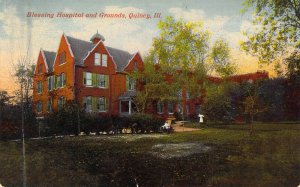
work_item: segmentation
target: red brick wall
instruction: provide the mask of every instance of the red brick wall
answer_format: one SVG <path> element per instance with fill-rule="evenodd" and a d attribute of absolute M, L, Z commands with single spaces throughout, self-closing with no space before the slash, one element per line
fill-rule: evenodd
<path fill-rule="evenodd" d="M 58 102 L 59 97 L 63 96 L 65 97 L 67 101 L 75 99 L 74 98 L 74 94 L 73 90 L 74 86 L 74 57 L 73 57 L 69 47 L 65 36 L 63 35 L 61 38 L 59 47 L 57 51 L 55 60 L 53 68 L 53 75 L 59 76 L 61 73 L 65 73 L 66 79 L 66 84 L 64 88 L 58 88 L 55 90 L 51 91 L 52 97 L 53 98 L 52 102 L 53 110 L 57 110 Z M 66 63 L 62 64 L 59 63 L 59 55 L 63 52 L 67 53 L 66 54 Z"/>
<path fill-rule="evenodd" d="M 33 87 L 33 106 L 34 112 L 36 108 L 36 104 L 38 101 L 42 101 L 43 105 L 43 112 L 36 115 L 40 116 L 45 112 L 47 111 L 47 100 L 48 96 L 47 89 L 47 79 L 45 75 L 47 73 L 45 64 L 42 53 L 40 50 L 38 57 L 33 80 L 34 80 Z M 38 81 L 42 81 L 43 83 L 43 92 L 40 94 L 37 93 L 37 85 Z M 42 69 L 42 73 L 39 74 L 38 72 L 38 68 L 41 64 Z"/>
<path fill-rule="evenodd" d="M 114 86 L 113 86 L 115 81 L 113 77 L 116 76 L 116 66 L 112 58 L 109 54 L 104 45 L 101 41 L 88 56 L 85 60 L 84 62 L 84 66 L 76 66 L 76 72 L 75 81 L 76 79 L 75 87 L 76 87 L 75 91 L 76 97 L 82 108 L 83 106 L 83 97 L 90 96 L 94 97 L 98 97 L 102 96 L 107 98 L 109 102 L 109 113 L 111 113 L 114 108 L 114 106 L 112 102 L 111 93 Z M 107 88 L 101 88 L 87 87 L 83 85 L 83 72 L 88 72 L 100 74 L 109 75 L 109 87 Z M 95 53 L 106 54 L 108 55 L 107 62 L 107 67 L 100 66 L 94 65 L 94 59 Z"/>

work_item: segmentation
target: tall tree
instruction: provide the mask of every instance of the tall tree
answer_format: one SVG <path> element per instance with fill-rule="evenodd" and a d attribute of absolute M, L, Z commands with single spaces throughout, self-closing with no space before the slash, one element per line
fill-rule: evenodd
<path fill-rule="evenodd" d="M 230 50 L 228 42 L 224 39 L 221 38 L 221 39 L 216 40 L 213 46 L 212 47 L 210 55 L 210 58 L 212 62 L 212 66 L 216 73 L 220 76 L 224 78 L 229 76 L 235 73 L 236 69 L 236 65 L 235 64 L 231 62 L 230 54 Z"/>
<path fill-rule="evenodd" d="M 300 4 L 299 0 L 246 0 L 244 3 L 245 8 L 241 11 L 244 12 L 254 7 L 255 18 L 253 20 L 253 24 L 255 27 L 255 29 L 246 31 L 245 34 L 249 40 L 242 42 L 241 47 L 246 51 L 258 56 L 261 63 L 271 63 L 277 60 L 283 56 L 288 56 L 292 57 L 292 55 L 287 55 L 285 54 L 299 53 L 300 47 L 300 42 L 299 38 L 300 32 Z M 289 68 L 288 71 L 293 73 L 299 66 L 299 61 L 290 60 L 286 61 L 286 63 Z"/>
<path fill-rule="evenodd" d="M 18 95 L 20 100 L 20 104 L 22 104 L 24 108 L 24 122 L 30 124 L 28 123 L 33 123 L 33 122 L 35 118 L 32 109 L 32 98 L 33 84 L 34 70 L 35 66 L 32 64 L 30 58 L 29 60 L 27 56 L 20 56 L 15 66 L 15 74 L 16 80 L 20 87 L 19 91 L 18 89 L 17 91 L 17 95 Z"/>
<path fill-rule="evenodd" d="M 208 46 L 209 32 L 204 29 L 201 22 L 185 22 L 181 20 L 176 21 L 173 17 L 167 17 L 158 23 L 158 27 L 160 31 L 160 35 L 153 39 L 152 47 L 149 53 L 145 59 L 145 67 L 143 72 L 141 73 L 136 72 L 132 74 L 143 83 L 143 88 L 136 94 L 135 103 L 143 112 L 150 102 L 157 101 L 165 102 L 168 101 L 174 101 L 179 99 L 178 94 L 182 88 L 187 89 L 192 97 L 199 94 L 201 87 L 200 80 L 204 80 L 206 73 L 205 61 L 208 55 L 209 45 Z"/>

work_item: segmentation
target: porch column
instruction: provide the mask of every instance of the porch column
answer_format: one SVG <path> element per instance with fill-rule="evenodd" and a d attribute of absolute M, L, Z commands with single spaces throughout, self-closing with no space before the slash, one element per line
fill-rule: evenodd
<path fill-rule="evenodd" d="M 129 115 L 131 115 L 131 108 L 132 102 L 133 101 L 129 100 Z"/>

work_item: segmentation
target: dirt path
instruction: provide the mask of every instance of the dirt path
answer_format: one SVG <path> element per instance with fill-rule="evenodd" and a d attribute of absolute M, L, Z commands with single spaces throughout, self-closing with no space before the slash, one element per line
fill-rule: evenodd
<path fill-rule="evenodd" d="M 197 131 L 202 129 L 194 128 L 184 127 L 184 122 L 180 121 L 176 121 L 174 125 L 173 124 L 174 132 L 182 132 Z"/>

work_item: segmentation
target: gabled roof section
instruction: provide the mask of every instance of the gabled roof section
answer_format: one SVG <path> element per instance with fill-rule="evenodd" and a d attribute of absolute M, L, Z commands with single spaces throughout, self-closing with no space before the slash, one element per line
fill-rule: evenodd
<path fill-rule="evenodd" d="M 47 64 L 48 70 L 47 70 L 49 73 L 53 71 L 53 66 L 56 54 L 55 52 L 48 51 L 42 50 L 43 53 Z"/>
<path fill-rule="evenodd" d="M 135 54 L 130 54 L 129 52 L 118 49 L 117 49 L 110 47 L 106 47 L 110 54 L 113 58 L 117 66 L 117 71 L 121 72 L 121 71 L 125 70 L 124 69 L 130 61 L 130 59 L 132 59 L 134 55 Z"/>
<path fill-rule="evenodd" d="M 83 65 L 84 61 L 84 60 L 94 48 L 97 44 L 92 44 L 94 43 L 67 36 L 66 37 L 68 42 L 74 55 L 76 65 Z M 117 49 L 111 47 L 105 46 L 116 65 L 116 71 L 120 72 L 124 70 L 124 69 L 135 54 L 131 54 L 128 52 L 123 50 Z"/>
<path fill-rule="evenodd" d="M 95 44 L 82 40 L 68 36 L 66 36 L 67 40 L 70 45 L 72 51 L 74 55 L 75 64 L 78 65 L 83 65 L 83 59 L 87 56 L 88 52 L 92 50 L 94 48 Z"/>

